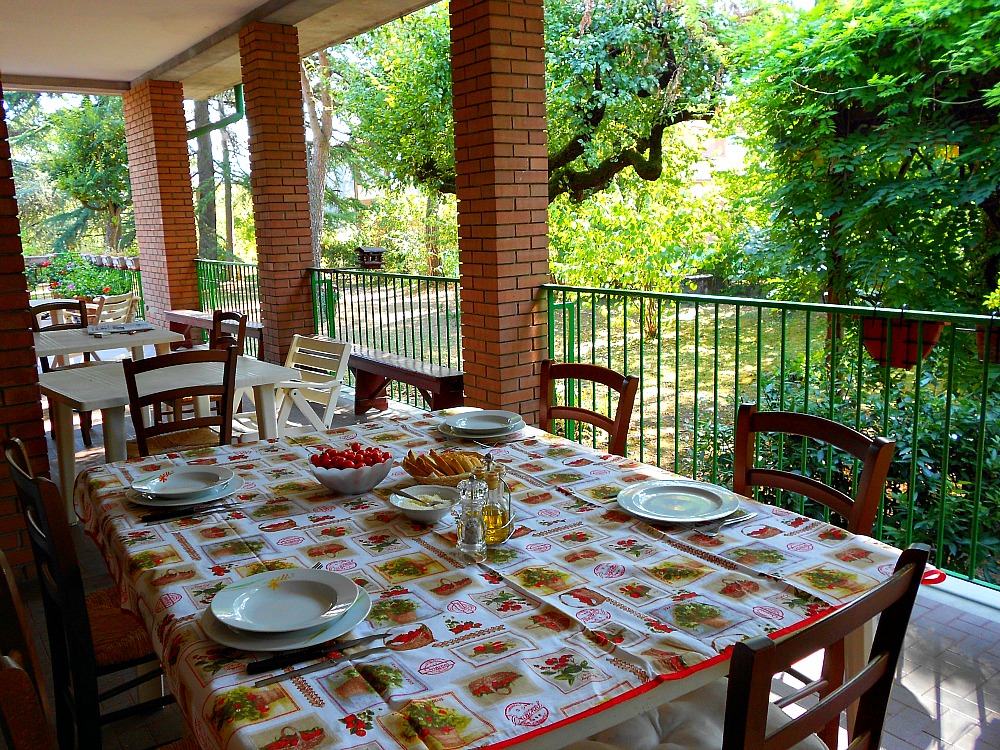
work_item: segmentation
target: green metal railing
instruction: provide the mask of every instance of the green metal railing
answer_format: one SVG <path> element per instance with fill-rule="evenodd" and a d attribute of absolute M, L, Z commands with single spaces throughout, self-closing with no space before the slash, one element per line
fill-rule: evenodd
<path fill-rule="evenodd" d="M 935 545 L 937 565 L 962 576 L 998 587 L 1000 572 L 994 552 L 1000 532 L 1000 370 L 977 354 L 977 325 L 986 329 L 981 335 L 999 355 L 1000 320 L 979 316 L 859 308 L 694 295 L 647 293 L 548 285 L 550 353 L 555 359 L 598 363 L 641 378 L 629 441 L 630 451 L 638 460 L 726 485 L 731 481 L 735 408 L 740 401 L 755 402 L 763 409 L 782 409 L 821 415 L 871 434 L 889 435 L 897 444 L 886 496 L 873 534 L 900 548 L 918 540 Z M 758 441 L 762 463 L 809 475 L 850 492 L 858 472 L 856 461 L 800 439 Z M 913 353 L 930 347 L 937 322 L 944 323 L 936 348 L 909 368 L 881 366 L 870 353 L 895 356 L 909 321 L 915 322 Z M 610 413 L 615 403 L 605 394 L 576 387 L 577 402 Z M 796 497 L 778 495 L 766 498 L 812 516 L 827 516 L 824 510 Z M 884 335 L 874 335 L 886 323 Z"/>
<path fill-rule="evenodd" d="M 196 265 L 200 310 L 211 311 L 217 309 L 240 312 L 247 315 L 250 321 L 259 322 L 261 318 L 260 311 L 260 294 L 257 264 L 218 261 L 203 259 L 196 259 Z M 245 349 L 250 356 L 256 356 L 258 349 L 258 342 L 254 339 L 247 337 Z"/>
<path fill-rule="evenodd" d="M 383 273 L 346 269 L 311 269 L 316 332 L 336 338 L 445 366 L 461 368 L 460 324 L 458 279 L 453 278 Z M 418 391 L 409 386 L 393 382 L 389 394 L 391 398 L 419 406 L 424 403 Z"/>

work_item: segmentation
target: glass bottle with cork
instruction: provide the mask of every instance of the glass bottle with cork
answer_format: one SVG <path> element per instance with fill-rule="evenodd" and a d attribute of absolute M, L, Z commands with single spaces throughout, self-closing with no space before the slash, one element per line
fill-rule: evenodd
<path fill-rule="evenodd" d="M 511 536 L 513 529 L 513 519 L 510 490 L 504 478 L 506 471 L 504 466 L 496 462 L 491 454 L 486 454 L 483 466 L 473 469 L 472 478 L 484 482 L 486 489 L 482 512 L 486 545 L 493 546 L 503 543 Z"/>

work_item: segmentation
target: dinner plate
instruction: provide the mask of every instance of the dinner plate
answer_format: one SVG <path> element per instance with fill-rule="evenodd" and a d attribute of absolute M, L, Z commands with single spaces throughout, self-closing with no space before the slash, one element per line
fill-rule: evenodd
<path fill-rule="evenodd" d="M 216 618 L 226 625 L 240 630 L 261 633 L 282 633 L 316 627 L 338 618 L 356 601 L 359 595 L 359 588 L 353 581 L 337 573 L 321 569 L 300 569 L 296 568 L 262 572 L 230 584 L 214 595 L 210 607 Z"/>
<path fill-rule="evenodd" d="M 372 605 L 372 599 L 366 590 L 360 588 L 360 596 L 343 616 L 319 627 L 279 634 L 249 632 L 230 628 L 217 619 L 209 608 L 203 612 L 201 623 L 205 634 L 212 640 L 229 647 L 250 651 L 285 651 L 325 642 L 341 636 L 353 629 L 367 617 Z"/>
<path fill-rule="evenodd" d="M 127 499 L 134 504 L 148 507 L 167 508 L 181 508 L 210 502 L 221 499 L 241 490 L 244 486 L 245 482 L 242 477 L 234 475 L 228 482 L 223 485 L 193 496 L 177 498 L 166 498 L 148 495 L 130 489 L 126 493 Z"/>
<path fill-rule="evenodd" d="M 705 521 L 722 518 L 734 512 L 739 508 L 740 500 L 739 496 L 720 487 L 692 480 L 654 480 L 638 484 L 621 491 L 616 498 L 621 507 L 636 516 L 655 521 L 685 523 Z"/>
<path fill-rule="evenodd" d="M 457 433 L 466 433 L 472 435 L 488 433 L 504 432 L 524 423 L 519 414 L 513 412 L 498 410 L 483 410 L 456 414 L 447 418 L 444 423 Z"/>
<path fill-rule="evenodd" d="M 439 431 L 449 436 L 466 439 L 479 440 L 485 440 L 509 437 L 518 433 L 527 426 L 524 421 L 520 420 L 519 422 L 508 428 L 486 432 L 469 433 L 452 427 L 445 422 L 438 426 Z"/>
<path fill-rule="evenodd" d="M 196 466 L 181 466 L 133 483 L 131 488 L 146 495 L 165 498 L 182 498 L 201 494 L 223 485 L 234 477 L 234 472 L 228 468 L 210 465 L 198 465 Z"/>

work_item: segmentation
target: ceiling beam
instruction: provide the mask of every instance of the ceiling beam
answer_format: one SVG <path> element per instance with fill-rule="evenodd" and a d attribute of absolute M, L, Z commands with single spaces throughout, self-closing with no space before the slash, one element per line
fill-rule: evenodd
<path fill-rule="evenodd" d="M 10 91 L 25 91 L 47 93 L 61 93 L 111 95 L 120 95 L 130 89 L 129 81 L 102 80 L 78 78 L 4 74 L 3 79 L 4 89 Z"/>

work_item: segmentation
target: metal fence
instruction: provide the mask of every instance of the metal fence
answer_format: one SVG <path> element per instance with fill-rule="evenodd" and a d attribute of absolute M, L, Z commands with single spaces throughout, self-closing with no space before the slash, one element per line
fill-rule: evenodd
<path fill-rule="evenodd" d="M 981 583 L 1000 588 L 1000 568 L 995 553 L 1000 535 L 1000 364 L 1000 321 L 981 316 L 861 308 L 696 295 L 650 293 L 547 285 L 551 357 L 563 361 L 594 362 L 639 377 L 641 384 L 629 440 L 629 455 L 681 474 L 727 484 L 731 481 L 736 404 L 748 400 L 762 407 L 819 414 L 869 433 L 890 436 L 897 445 L 883 506 L 873 534 L 900 548 L 918 540 L 933 544 L 939 567 Z M 315 323 L 319 333 L 461 369 L 459 279 L 378 273 L 344 269 L 312 269 Z M 850 492 L 857 475 L 856 462 L 802 440 L 759 441 L 762 461 L 809 475 Z M 609 412 L 613 401 L 579 387 L 561 396 Z M 799 498 L 777 495 L 765 498 L 809 515 L 826 517 L 826 511 Z M 420 405 L 420 395 L 396 389 L 390 397 Z M 574 439 L 589 440 L 588 434 L 568 424 Z M 247 281 L 223 280 L 233 288 Z"/>
<path fill-rule="evenodd" d="M 1000 320 L 977 316 L 858 308 L 691 295 L 646 293 L 549 285 L 550 355 L 559 360 L 597 363 L 640 377 L 640 389 L 629 441 L 630 454 L 639 460 L 725 485 L 731 482 L 735 408 L 741 401 L 756 402 L 762 407 L 818 414 L 869 433 L 889 436 L 898 444 L 874 535 L 900 548 L 919 540 L 935 546 L 937 565 L 971 579 L 997 586 L 1000 578 L 995 552 L 1000 524 L 1000 367 L 980 357 L 976 342 L 992 342 L 985 353 L 1000 362 Z M 764 462 L 810 476 L 850 491 L 857 476 L 856 463 L 801 439 L 759 442 L 758 450 Z M 824 510 L 798 498 L 775 495 L 767 498 L 808 515 L 825 516 Z M 578 390 L 571 395 L 588 406 L 607 411 L 611 405 L 603 395 Z"/>
<path fill-rule="evenodd" d="M 316 331 L 335 338 L 445 366 L 461 368 L 460 324 L 458 279 L 451 278 L 370 272 L 348 269 L 311 269 Z M 393 382 L 389 394 L 391 398 L 419 406 L 425 402 L 413 387 Z"/>
<path fill-rule="evenodd" d="M 199 258 L 195 260 L 197 276 L 200 309 L 204 311 L 223 310 L 240 312 L 247 315 L 249 321 L 260 322 L 260 294 L 257 264 L 217 261 Z M 248 337 L 245 346 L 247 354 L 256 356 L 259 344 L 258 340 Z"/>

